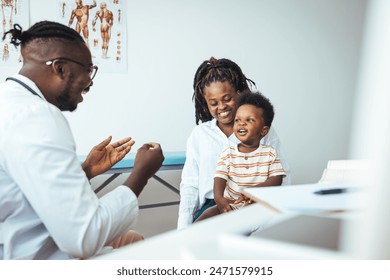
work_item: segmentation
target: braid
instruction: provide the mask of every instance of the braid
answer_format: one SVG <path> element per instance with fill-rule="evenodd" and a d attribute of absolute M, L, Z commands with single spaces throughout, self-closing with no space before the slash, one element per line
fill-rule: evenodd
<path fill-rule="evenodd" d="M 207 103 L 204 97 L 204 91 L 205 87 L 210 85 L 213 82 L 223 82 L 227 81 L 237 90 L 241 92 L 252 87 L 252 85 L 256 86 L 254 82 L 246 77 L 239 66 L 234 62 L 228 59 L 223 58 L 221 59 L 216 59 L 213 57 L 203 62 L 198 68 L 195 75 L 193 85 L 194 93 L 192 98 L 195 104 L 195 109 L 196 125 L 200 121 L 204 122 L 212 119 L 212 116 L 208 108 Z"/>
<path fill-rule="evenodd" d="M 23 46 L 30 42 L 38 39 L 43 40 L 58 39 L 62 39 L 72 41 L 77 41 L 84 42 L 82 38 L 79 33 L 72 29 L 62 24 L 56 22 L 46 21 L 42 21 L 35 24 L 25 31 L 24 32 L 19 24 L 14 24 L 14 28 L 4 33 L 2 39 L 4 40 L 9 33 L 11 37 L 10 43 L 17 47 L 20 45 Z"/>
<path fill-rule="evenodd" d="M 18 24 L 14 24 L 14 29 L 10 29 L 9 31 L 5 32 L 2 38 L 2 40 L 6 40 L 5 39 L 8 33 L 9 34 L 11 35 L 11 38 L 10 43 L 14 45 L 15 47 L 19 46 L 22 39 L 21 39 L 23 34 L 21 26 Z"/>

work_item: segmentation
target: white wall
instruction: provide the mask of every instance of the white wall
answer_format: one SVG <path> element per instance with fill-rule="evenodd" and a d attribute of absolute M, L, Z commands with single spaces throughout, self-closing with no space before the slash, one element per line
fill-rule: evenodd
<path fill-rule="evenodd" d="M 158 141 L 166 151 L 184 150 L 187 137 L 195 124 L 194 111 L 192 101 L 192 79 L 198 65 L 210 56 L 230 58 L 239 64 L 246 75 L 257 83 L 259 89 L 272 100 L 277 111 L 274 125 L 281 139 L 293 173 L 293 184 L 316 182 L 329 159 L 343 159 L 348 157 L 349 136 L 362 30 L 366 0 L 236 0 L 195 0 L 136 0 L 128 2 L 128 74 L 118 74 L 98 73 L 94 87 L 75 113 L 67 114 L 78 146 L 78 153 L 85 154 L 94 145 L 110 135 L 117 139 L 130 135 L 137 141 L 137 147 L 147 141 Z M 55 8 L 57 2 L 52 0 L 31 0 L 31 23 L 44 19 L 57 20 L 51 10 Z M 1 69 L 0 80 L 13 73 L 16 69 Z"/>
<path fill-rule="evenodd" d="M 388 243 L 390 232 L 390 190 L 389 186 L 390 152 L 390 128 L 389 124 L 390 116 L 390 81 L 388 77 L 390 70 L 390 31 L 388 27 L 390 23 L 390 1 L 372 0 L 369 4 L 365 27 L 363 48 L 357 86 L 357 95 L 354 109 L 352 130 L 351 153 L 353 157 L 365 158 L 371 160 L 369 172 L 365 172 L 366 178 L 363 183 L 369 191 L 361 201 L 364 211 L 360 211 L 359 219 L 346 227 L 343 240 L 344 246 L 360 259 L 390 259 L 390 247 Z"/>

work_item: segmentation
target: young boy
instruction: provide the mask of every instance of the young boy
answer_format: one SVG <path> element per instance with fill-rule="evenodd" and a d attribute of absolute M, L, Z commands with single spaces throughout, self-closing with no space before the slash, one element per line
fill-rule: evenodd
<path fill-rule="evenodd" d="M 282 179 L 286 175 L 276 151 L 273 147 L 266 145 L 261 145 L 260 141 L 268 132 L 274 117 L 274 110 L 272 105 L 269 100 L 260 93 L 247 90 L 240 94 L 238 102 L 233 131 L 240 142 L 238 145 L 225 149 L 222 153 L 217 163 L 217 169 L 214 180 L 214 197 L 216 205 L 206 210 L 195 222 L 233 210 L 241 208 L 251 202 L 240 193 L 241 188 L 250 187 L 276 186 L 282 184 Z"/>

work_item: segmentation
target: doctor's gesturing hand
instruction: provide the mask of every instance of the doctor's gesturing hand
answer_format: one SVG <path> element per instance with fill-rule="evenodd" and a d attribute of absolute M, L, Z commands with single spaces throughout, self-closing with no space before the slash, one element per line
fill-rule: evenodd
<path fill-rule="evenodd" d="M 130 151 L 135 142 L 131 137 L 127 137 L 121 140 L 111 144 L 109 144 L 113 138 L 110 136 L 99 144 L 94 147 L 90 152 L 82 165 L 82 167 L 86 174 L 89 179 L 93 179 L 92 178 L 105 172 L 125 157 Z"/>
<path fill-rule="evenodd" d="M 123 184 L 127 186 L 136 194 L 137 198 L 147 183 L 148 179 L 152 177 L 159 169 L 163 163 L 164 159 L 163 153 L 161 147 L 158 143 L 150 142 L 152 143 L 147 143 L 138 149 L 135 159 L 134 164 L 134 168 L 131 174 L 128 179 Z"/>

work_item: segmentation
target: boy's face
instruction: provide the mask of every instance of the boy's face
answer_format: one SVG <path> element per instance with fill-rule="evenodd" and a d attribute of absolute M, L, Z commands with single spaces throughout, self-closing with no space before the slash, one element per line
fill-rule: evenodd
<path fill-rule="evenodd" d="M 237 110 L 234 123 L 234 132 L 236 136 L 244 146 L 253 147 L 258 147 L 261 139 L 268 133 L 269 127 L 264 125 L 263 113 L 263 109 L 250 104 L 241 105 Z"/>

